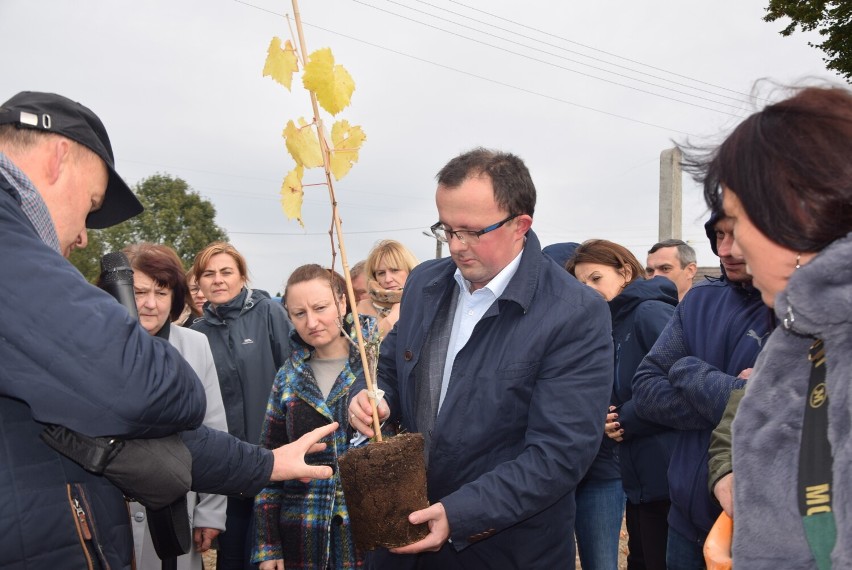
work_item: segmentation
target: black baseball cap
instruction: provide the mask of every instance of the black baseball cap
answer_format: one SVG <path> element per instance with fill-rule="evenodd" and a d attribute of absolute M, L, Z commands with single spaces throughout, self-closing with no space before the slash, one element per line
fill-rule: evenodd
<path fill-rule="evenodd" d="M 27 128 L 54 133 L 75 141 L 89 148 L 103 160 L 108 170 L 108 182 L 105 197 L 101 208 L 87 216 L 86 228 L 101 229 L 115 225 L 141 213 L 144 208 L 131 189 L 116 172 L 113 153 L 107 132 L 101 120 L 88 108 L 61 95 L 37 92 L 20 92 L 0 106 L 0 124 L 14 124 L 19 128 Z"/>

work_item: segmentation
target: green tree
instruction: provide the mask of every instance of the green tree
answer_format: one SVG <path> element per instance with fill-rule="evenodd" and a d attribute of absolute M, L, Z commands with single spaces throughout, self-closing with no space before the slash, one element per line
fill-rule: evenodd
<path fill-rule="evenodd" d="M 789 0 L 770 0 L 764 21 L 772 22 L 784 17 L 790 18 L 791 23 L 779 33 L 784 36 L 790 36 L 799 25 L 803 31 L 817 31 L 824 39 L 823 43 L 815 44 L 808 41 L 808 45 L 821 49 L 828 57 L 822 58 L 828 69 L 835 70 L 845 78 L 848 82 L 852 82 L 852 1 Z"/>
<path fill-rule="evenodd" d="M 116 226 L 102 230 L 92 230 L 88 232 L 89 244 L 86 248 L 72 253 L 70 260 L 89 281 L 96 280 L 100 272 L 100 259 L 106 253 L 119 250 L 129 244 L 144 241 L 167 245 L 175 249 L 187 269 L 192 263 L 196 254 L 212 241 L 227 241 L 227 233 L 215 223 L 216 210 L 212 204 L 190 188 L 184 180 L 165 174 L 155 174 L 139 182 L 134 189 L 145 210 L 142 214 Z"/>

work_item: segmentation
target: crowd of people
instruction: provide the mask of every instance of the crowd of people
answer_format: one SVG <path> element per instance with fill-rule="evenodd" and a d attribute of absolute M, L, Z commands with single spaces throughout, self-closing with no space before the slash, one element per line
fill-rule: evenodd
<path fill-rule="evenodd" d="M 852 288 L 852 93 L 844 87 L 802 88 L 746 118 L 717 148 L 684 147 L 686 168 L 701 182 L 710 214 L 705 226 L 710 248 L 720 258 L 717 276 L 696 279 L 696 250 L 672 238 L 650 246 L 644 264 L 624 246 L 602 238 L 542 246 L 533 228 L 537 191 L 524 161 L 510 153 L 477 147 L 451 159 L 437 174 L 435 238 L 449 246 L 449 257 L 421 262 L 398 240 L 381 240 L 347 276 L 315 263 L 290 272 L 280 303 L 251 284 L 246 259 L 232 244 L 214 241 L 197 254 L 189 269 L 166 244 L 126 244 L 137 318 L 61 259 L 87 243 L 86 229 L 113 226 L 141 212 L 142 206 L 116 172 L 107 131 L 92 110 L 58 95 L 23 91 L 0 106 L 0 246 L 8 278 L 1 281 L 0 372 L 0 567 L 199 568 L 201 552 L 217 549 L 217 569 L 466 569 L 571 567 L 578 553 L 583 570 L 616 570 L 622 519 L 628 530 L 628 569 L 705 569 L 705 541 L 719 516 L 735 518 L 731 555 L 735 568 L 852 568 L 850 396 Z M 427 537 L 406 546 L 362 552 L 356 544 L 336 462 L 358 441 L 373 436 L 373 401 L 380 421 L 423 436 L 429 506 L 408 515 L 409 523 L 428 525 Z M 190 491 L 185 498 L 192 545 L 183 556 L 162 557 L 144 497 L 125 497 L 115 480 L 44 441 L 49 425 L 71 430 L 86 445 L 103 445 L 109 465 L 127 442 L 175 435 L 192 458 Z M 376 399 L 368 393 L 355 332 L 381 341 Z M 348 277 L 356 298 L 346 296 Z"/>

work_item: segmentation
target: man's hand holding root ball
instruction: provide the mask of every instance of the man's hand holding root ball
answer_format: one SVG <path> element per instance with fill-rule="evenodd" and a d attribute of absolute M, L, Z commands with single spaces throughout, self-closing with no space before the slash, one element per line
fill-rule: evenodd
<path fill-rule="evenodd" d="M 449 538 L 450 530 L 444 506 L 439 502 L 424 509 L 411 513 L 408 518 L 410 524 L 428 524 L 429 534 L 421 540 L 407 546 L 391 549 L 390 552 L 397 554 L 413 554 L 430 551 L 438 551 Z M 371 437 L 375 435 L 372 422 L 372 406 L 367 390 L 362 390 L 351 400 L 349 408 L 349 417 L 350 425 L 365 436 Z M 390 414 L 390 410 L 383 398 L 377 404 L 377 410 L 380 422 L 386 421 Z"/>
<path fill-rule="evenodd" d="M 445 510 L 442 504 L 439 502 L 424 509 L 411 513 L 408 518 L 410 524 L 428 524 L 429 534 L 421 540 L 406 546 L 390 549 L 389 551 L 396 554 L 413 554 L 424 552 L 439 551 L 450 536 L 450 529 Z"/>

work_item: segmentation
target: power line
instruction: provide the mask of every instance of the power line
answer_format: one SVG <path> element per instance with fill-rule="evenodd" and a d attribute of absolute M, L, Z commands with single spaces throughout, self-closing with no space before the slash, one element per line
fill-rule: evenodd
<path fill-rule="evenodd" d="M 431 3 L 424 0 L 415 0 L 418 2 L 439 10 L 441 10 L 486 26 L 510 33 L 524 38 L 529 39 L 547 46 L 553 47 L 591 60 L 596 61 L 622 69 L 623 69 L 651 77 L 657 79 L 692 89 L 694 89 L 705 93 L 719 96 L 727 98 L 741 103 L 748 102 L 739 97 L 734 97 L 727 95 L 716 93 L 690 85 L 683 83 L 638 70 L 627 66 L 623 66 L 603 59 L 594 57 L 575 50 L 571 50 L 557 44 L 547 42 L 534 37 L 525 35 L 513 30 L 495 25 L 466 15 Z M 515 22 L 511 22 L 514 24 L 525 28 L 532 29 L 540 33 L 543 33 L 548 35 L 552 35 L 537 29 L 522 25 Z M 695 79 L 686 78 L 705 85 L 716 87 L 711 84 Z M 568 39 L 557 36 L 552 36 L 567 42 L 576 43 Z M 677 74 L 663 70 L 660 70 L 679 77 L 684 77 Z M 733 93 L 738 93 L 735 91 L 721 87 L 717 87 Z M 744 96 L 750 99 L 751 95 L 739 93 Z M 641 63 L 640 64 L 653 69 L 657 69 Z M 619 56 L 612 55 L 615 57 L 622 59 L 627 59 Z M 576 62 L 582 65 L 589 65 L 581 62 Z M 596 48 L 587 48 L 591 50 Z M 605 54 L 609 52 L 601 52 Z M 582 46 L 584 44 L 577 44 Z M 450 21 L 449 19 L 444 21 Z M 600 49 L 595 51 L 601 51 Z M 568 61 L 574 61 L 573 59 Z M 603 70 L 608 72 L 608 70 Z"/>
<path fill-rule="evenodd" d="M 360 0 L 353 0 L 354 2 L 399 18 L 406 20 L 473 42 L 536 62 L 551 66 L 566 71 L 650 95 L 739 118 L 742 116 L 657 93 L 580 71 L 489 43 L 455 32 L 369 4 Z M 617 76 L 676 93 L 717 104 L 730 106 L 730 104 L 675 89 L 634 77 L 608 70 L 562 56 L 531 46 L 523 44 L 444 18 L 399 3 L 393 0 L 384 0 L 389 3 L 401 6 L 410 10 L 504 41 L 576 64 L 585 66 Z"/>
<path fill-rule="evenodd" d="M 528 89 L 459 69 L 387 47 L 317 25 L 302 20 L 302 24 L 313 28 L 401 56 L 457 73 L 511 89 L 608 116 L 667 131 L 694 137 L 695 134 L 622 115 L 599 109 L 557 97 Z M 281 17 L 287 16 L 268 9 L 251 4 L 243 0 L 232 0 L 235 2 Z"/>
<path fill-rule="evenodd" d="M 173 165 L 169 165 L 121 158 L 118 162 L 151 166 L 158 169 L 163 169 L 164 173 L 183 171 L 251 180 L 255 180 L 275 185 L 276 190 L 280 188 L 281 180 L 275 180 L 267 178 L 203 169 L 199 169 Z M 207 189 L 205 192 L 243 197 L 270 198 L 279 199 L 279 193 L 269 194 L 251 193 L 242 191 L 194 185 L 193 190 Z M 356 193 L 360 196 L 371 196 L 397 198 L 398 194 L 382 192 L 376 192 L 348 187 L 343 192 L 337 191 L 344 196 Z M 342 204 L 351 203 L 346 201 L 337 201 Z M 422 198 L 426 200 L 431 200 L 431 198 Z"/>
<path fill-rule="evenodd" d="M 578 42 L 529 26 L 522 24 L 483 10 L 474 7 L 457 0 L 448 0 L 451 2 L 465 7 L 471 10 L 485 14 L 496 19 L 512 23 L 523 28 L 529 29 L 548 36 L 601 53 L 627 61 L 631 63 L 635 63 L 655 70 L 660 71 L 712 87 L 745 96 L 751 98 L 752 96 L 726 87 L 717 85 L 651 65 Z"/>
<path fill-rule="evenodd" d="M 250 232 L 228 231 L 229 234 L 247 235 L 286 236 L 327 236 L 330 231 L 318 232 L 305 232 L 301 233 L 279 232 Z M 390 229 L 355 231 L 347 231 L 346 235 L 363 234 L 370 234 L 407 231 L 423 230 L 423 227 L 414 227 L 412 228 L 404 228 Z"/>

